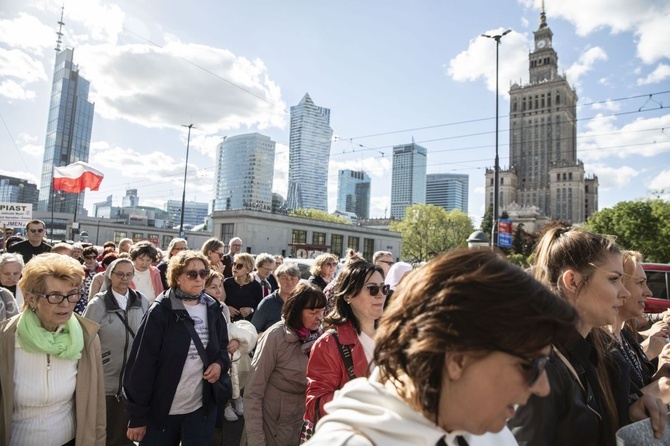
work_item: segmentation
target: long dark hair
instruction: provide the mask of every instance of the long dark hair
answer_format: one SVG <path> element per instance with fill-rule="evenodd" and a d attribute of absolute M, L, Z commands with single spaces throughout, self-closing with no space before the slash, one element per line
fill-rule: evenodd
<path fill-rule="evenodd" d="M 326 298 L 322 291 L 306 283 L 299 283 L 283 304 L 282 309 L 282 313 L 286 326 L 294 330 L 303 329 L 302 316 L 302 310 L 307 309 L 320 309 L 326 307 Z"/>

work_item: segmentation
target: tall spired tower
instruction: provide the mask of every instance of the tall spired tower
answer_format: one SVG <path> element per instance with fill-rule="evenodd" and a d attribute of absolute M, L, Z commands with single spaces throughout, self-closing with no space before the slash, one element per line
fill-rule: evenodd
<path fill-rule="evenodd" d="M 583 222 L 589 215 L 597 210 L 597 176 L 586 177 L 583 164 L 577 157 L 576 132 L 576 113 L 577 95 L 564 76 L 558 73 L 558 56 L 553 45 L 553 33 L 547 24 L 545 11 L 543 6 L 539 27 L 534 33 L 534 48 L 529 54 L 529 83 L 523 86 L 514 83 L 510 90 L 510 167 L 500 173 L 499 202 L 502 210 L 521 207 L 537 207 L 540 215 L 575 223 Z M 493 171 L 486 171 L 486 209 L 493 200 Z"/>
<path fill-rule="evenodd" d="M 42 211 L 52 211 L 59 212 L 76 214 L 75 208 L 83 213 L 84 192 L 78 194 L 62 193 L 54 194 L 52 188 L 53 168 L 67 165 L 77 161 L 88 161 L 89 155 L 94 109 L 94 104 L 88 101 L 88 96 L 90 83 L 79 75 L 78 66 L 73 63 L 74 48 L 67 48 L 61 51 L 63 18 L 62 12 L 59 27 L 54 72 L 40 185 L 38 209 Z"/>

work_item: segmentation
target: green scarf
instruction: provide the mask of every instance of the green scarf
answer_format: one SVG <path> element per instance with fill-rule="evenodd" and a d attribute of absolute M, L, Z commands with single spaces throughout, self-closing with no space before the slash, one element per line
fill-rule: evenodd
<path fill-rule="evenodd" d="M 76 360 L 80 359 L 84 344 L 83 339 L 83 331 L 81 326 L 73 314 L 66 324 L 61 332 L 52 332 L 48 331 L 42 327 L 38 318 L 34 312 L 30 310 L 26 310 L 21 313 L 18 324 L 17 333 L 18 340 L 22 349 L 30 353 L 43 353 L 50 354 L 62 359 L 72 360 Z"/>

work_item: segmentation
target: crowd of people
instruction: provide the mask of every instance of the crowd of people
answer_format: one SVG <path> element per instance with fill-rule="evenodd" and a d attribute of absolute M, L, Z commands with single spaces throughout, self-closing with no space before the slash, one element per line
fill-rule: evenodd
<path fill-rule="evenodd" d="M 26 225 L 27 240 L 7 244 L 0 258 L 0 381 L 0 444 L 15 445 L 199 445 L 222 444 L 225 423 L 245 418 L 241 444 L 252 446 L 333 445 L 611 445 L 619 428 L 646 417 L 656 438 L 663 436 L 670 399 L 670 315 L 662 314 L 653 322 L 643 310 L 650 295 L 640 253 L 620 248 L 614 239 L 575 228 L 556 227 L 546 231 L 536 246 L 533 265 L 526 271 L 508 262 L 501 253 L 486 248 L 462 249 L 443 253 L 418 268 L 395 260 L 392 252 L 378 251 L 369 259 L 350 249 L 343 260 L 328 252 L 315 258 L 309 279 L 301 280 L 298 265 L 278 255 L 245 253 L 241 238 L 207 240 L 202 247 L 189 247 L 187 239 L 173 238 L 165 253 L 148 241 L 107 242 L 102 247 L 45 243 L 45 223 L 34 219 Z"/>

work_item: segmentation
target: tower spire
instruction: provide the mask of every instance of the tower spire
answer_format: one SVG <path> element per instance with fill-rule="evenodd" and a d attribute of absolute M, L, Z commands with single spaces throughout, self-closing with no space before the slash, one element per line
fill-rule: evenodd
<path fill-rule="evenodd" d="M 58 38 L 57 39 L 57 44 L 55 49 L 56 53 L 61 51 L 62 38 L 63 34 L 62 31 L 62 27 L 66 24 L 63 22 L 64 12 L 64 3 L 61 8 L 61 17 L 59 22 L 57 22 L 59 25 L 59 29 L 57 33 Z"/>
<path fill-rule="evenodd" d="M 542 0 L 541 12 L 540 17 L 541 21 L 540 22 L 540 28 L 545 28 L 547 27 L 546 18 L 545 8 L 545 4 L 544 0 Z"/>

